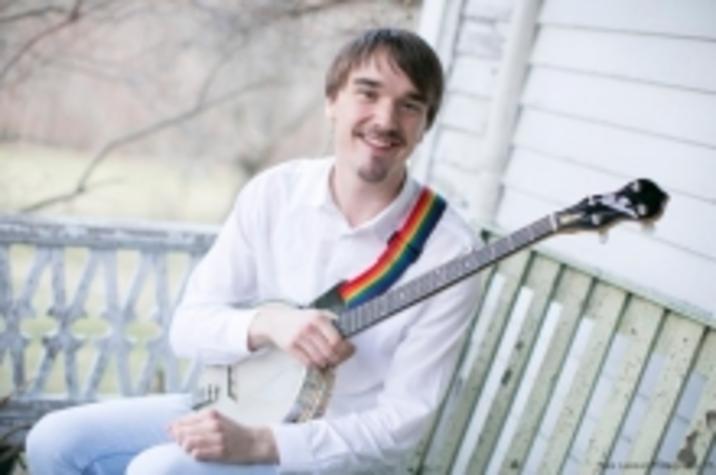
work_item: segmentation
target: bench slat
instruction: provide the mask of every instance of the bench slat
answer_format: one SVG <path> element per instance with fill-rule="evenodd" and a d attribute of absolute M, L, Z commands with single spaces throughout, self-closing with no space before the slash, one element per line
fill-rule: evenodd
<path fill-rule="evenodd" d="M 605 368 L 605 370 L 614 370 L 616 378 L 612 383 L 603 372 L 599 381 L 612 388 L 605 409 L 599 409 L 600 416 L 598 423 L 590 439 L 584 462 L 582 473 L 599 473 L 610 458 L 611 451 L 627 414 L 630 403 L 636 392 L 640 376 L 645 368 L 652 345 L 660 329 L 663 311 L 660 307 L 644 300 L 635 298 L 630 300 L 618 332 L 613 343 L 619 342 L 626 346 L 625 353 L 622 361 L 616 361 L 620 368 Z"/>
<path fill-rule="evenodd" d="M 452 400 L 457 396 L 457 392 L 452 389 L 462 384 L 465 381 L 459 377 L 458 371 L 456 371 L 452 378 L 443 402 L 433 418 L 432 426 L 428 433 L 421 441 L 411 455 L 407 468 L 407 473 L 422 473 L 425 460 L 432 442 L 435 440 L 441 440 L 445 437 L 444 432 L 451 430 L 446 425 L 440 423 L 447 408 L 451 408 L 453 404 Z M 481 271 L 479 284 L 481 298 L 469 324 L 466 335 L 470 336 L 474 334 L 477 317 L 481 312 L 486 299 L 484 297 L 493 280 L 497 270 L 497 266 L 492 266 Z M 461 367 L 467 356 L 469 344 L 469 337 L 463 342 L 456 368 Z"/>
<path fill-rule="evenodd" d="M 502 336 L 508 316 L 516 299 L 517 291 L 521 286 L 529 267 L 530 257 L 527 253 L 520 253 L 499 263 L 497 273 L 503 280 L 496 306 L 493 310 L 486 303 L 481 309 L 475 329 L 477 333 L 482 328 L 486 327 L 484 335 L 477 341 L 471 338 L 466 359 L 458 370 L 458 375 L 453 385 L 450 399 L 456 402 L 446 409 L 441 422 L 442 430 L 438 430 L 425 459 L 423 473 L 447 473 L 452 465 L 454 459 L 460 448 L 473 409 L 479 398 L 496 350 Z M 497 275 L 492 280 L 486 296 L 488 298 L 493 286 L 500 282 Z M 474 348 L 480 348 L 474 358 L 472 357 Z"/>
<path fill-rule="evenodd" d="M 575 438 L 598 374 L 615 330 L 623 313 L 626 297 L 624 291 L 612 286 L 601 283 L 596 287 L 585 313 L 588 319 L 592 319 L 594 326 L 589 335 L 589 340 L 579 363 L 579 370 L 572 381 L 566 397 L 566 402 L 559 412 L 555 430 L 549 437 L 547 449 L 539 470 L 540 473 L 560 473 Z"/>
<path fill-rule="evenodd" d="M 570 345 L 573 340 L 585 306 L 593 290 L 594 279 L 580 272 L 567 269 L 555 293 L 554 300 L 562 305 L 555 330 L 540 368 L 535 379 L 538 383 L 533 386 L 526 403 L 526 409 L 522 415 L 515 434 L 506 452 L 508 456 L 504 458 L 500 471 L 502 473 L 512 472 L 525 468 L 530 449 L 536 437 L 548 405 L 553 394 L 559 373 L 564 363 Z"/>
<path fill-rule="evenodd" d="M 655 388 L 642 426 L 629 457 L 629 461 L 635 463 L 642 472 L 646 473 L 650 463 L 656 459 L 658 447 L 669 425 L 669 421 L 675 412 L 676 403 L 685 385 L 704 333 L 704 326 L 670 313 L 655 351 L 665 356 L 666 360 Z"/>
<path fill-rule="evenodd" d="M 693 371 L 706 380 L 705 384 L 688 427 L 683 443 L 679 448 L 676 460 L 677 464 L 674 473 L 697 473 L 701 470 L 705 473 L 716 472 L 716 466 L 708 464 L 707 456 L 716 444 L 716 331 L 709 329 L 702 345 Z"/>
<path fill-rule="evenodd" d="M 522 380 L 522 376 L 527 363 L 532 356 L 535 341 L 540 330 L 561 273 L 561 267 L 555 262 L 538 256 L 533 264 L 525 281 L 525 287 L 533 291 L 530 303 L 515 345 L 512 349 L 506 369 L 500 378 L 500 384 L 491 405 L 477 444 L 470 459 L 468 466 L 468 473 L 480 473 L 486 470 L 503 429 L 516 394 Z M 510 342 L 503 341 L 503 345 Z"/>

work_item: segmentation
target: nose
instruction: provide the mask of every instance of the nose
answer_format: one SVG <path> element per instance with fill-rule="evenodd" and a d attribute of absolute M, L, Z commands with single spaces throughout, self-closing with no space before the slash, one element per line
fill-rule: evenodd
<path fill-rule="evenodd" d="M 377 126 L 384 130 L 396 130 L 398 121 L 397 116 L 397 109 L 396 105 L 389 101 L 385 101 L 375 106 L 376 108 L 374 115 L 374 121 Z"/>

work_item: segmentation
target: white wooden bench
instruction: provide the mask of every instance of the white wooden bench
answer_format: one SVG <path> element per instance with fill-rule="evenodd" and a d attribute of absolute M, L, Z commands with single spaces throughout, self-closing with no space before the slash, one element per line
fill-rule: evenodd
<path fill-rule="evenodd" d="M 596 274 L 538 252 L 524 250 L 483 272 L 484 297 L 465 342 L 461 363 L 433 429 L 413 458 L 411 473 L 644 473 L 716 473 L 716 338 L 712 316 L 694 309 L 680 310 L 660 299 L 605 280 Z M 27 428 L 44 413 L 55 408 L 101 398 L 145 394 L 149 392 L 189 390 L 196 368 L 174 360 L 166 341 L 166 330 L 175 304 L 191 269 L 213 240 L 214 229 L 112 226 L 2 218 L 0 224 L 0 392 L 13 394 L 0 410 L 0 434 L 9 434 L 2 443 L 21 447 Z M 84 321 L 94 321 L 95 330 L 80 329 Z"/>
<path fill-rule="evenodd" d="M 465 347 L 462 361 L 433 432 L 414 462 L 416 473 L 512 473 L 541 474 L 564 473 L 716 473 L 716 335 L 712 321 L 692 308 L 687 315 L 665 303 L 609 282 L 596 275 L 537 252 L 519 252 L 488 271 L 484 277 L 484 298 Z"/>

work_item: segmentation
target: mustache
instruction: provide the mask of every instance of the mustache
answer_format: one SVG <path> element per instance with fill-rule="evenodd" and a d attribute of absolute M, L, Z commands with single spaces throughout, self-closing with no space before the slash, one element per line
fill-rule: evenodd
<path fill-rule="evenodd" d="M 358 129 L 357 133 L 367 138 L 373 138 L 385 141 L 388 141 L 399 144 L 404 144 L 405 140 L 402 134 L 396 128 L 385 128 L 378 126 L 370 126 L 372 127 Z"/>

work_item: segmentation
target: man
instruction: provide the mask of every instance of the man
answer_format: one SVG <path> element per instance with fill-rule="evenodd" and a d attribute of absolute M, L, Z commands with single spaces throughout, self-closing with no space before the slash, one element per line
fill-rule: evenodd
<path fill-rule="evenodd" d="M 399 472 L 401 463 L 424 434 L 452 375 L 460 342 L 479 295 L 474 277 L 402 312 L 346 341 L 332 323 L 334 316 L 323 310 L 254 303 L 275 300 L 308 303 L 338 282 L 356 276 L 373 264 L 410 212 L 422 187 L 407 174 L 407 160 L 435 118 L 442 97 L 443 79 L 439 61 L 428 45 L 415 34 L 394 28 L 367 31 L 342 49 L 327 73 L 325 110 L 333 126 L 335 156 L 328 159 L 292 161 L 263 172 L 243 188 L 215 243 L 194 272 L 171 327 L 171 343 L 178 354 L 213 363 L 232 363 L 270 344 L 289 353 L 307 366 L 336 368 L 335 388 L 324 417 L 307 422 L 246 426 L 234 422 L 215 410 L 191 411 L 189 397 L 176 395 L 147 397 L 81 407 L 53 414 L 39 422 L 28 437 L 28 457 L 32 473 L 118 473 L 143 474 L 306 473 L 371 473 L 387 467 Z M 403 282 L 471 249 L 476 242 L 466 225 L 448 208 L 425 244 L 421 257 L 400 277 Z"/>

